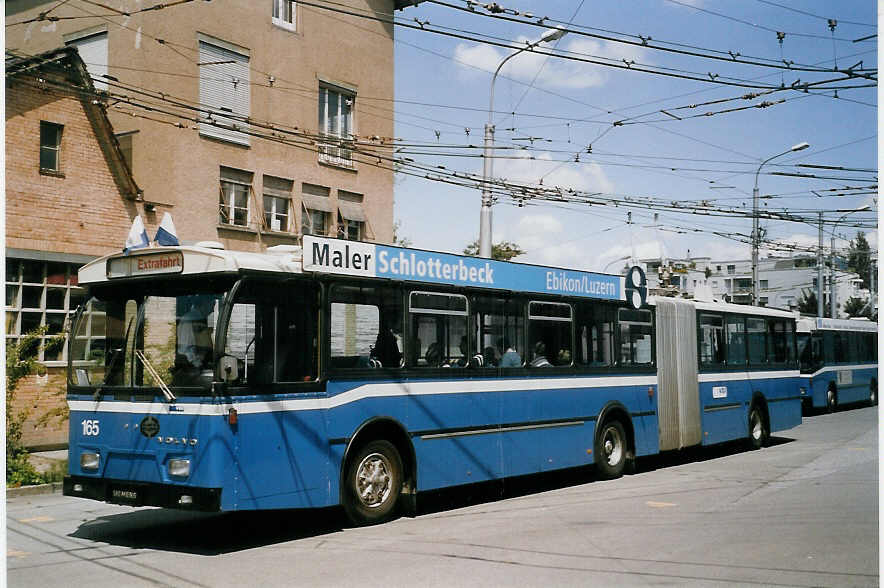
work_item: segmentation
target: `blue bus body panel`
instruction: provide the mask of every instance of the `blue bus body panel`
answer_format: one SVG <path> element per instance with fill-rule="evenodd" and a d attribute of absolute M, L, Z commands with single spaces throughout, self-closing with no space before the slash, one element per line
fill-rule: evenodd
<path fill-rule="evenodd" d="M 702 378 L 699 386 L 702 414 L 703 445 L 709 445 L 744 438 L 748 435 L 748 415 L 754 393 L 760 393 L 766 402 L 771 432 L 789 429 L 801 424 L 801 405 L 800 390 L 801 380 L 798 376 L 768 375 L 763 372 L 751 372 L 735 378 L 732 374 L 717 380 L 713 374 Z"/>
<path fill-rule="evenodd" d="M 231 478 L 235 454 L 234 437 L 223 418 L 209 418 L 195 414 L 181 414 L 169 410 L 171 405 L 163 402 L 135 403 L 107 400 L 94 403 L 89 396 L 80 398 L 94 405 L 94 410 L 71 410 L 69 436 L 69 473 L 73 475 L 152 483 L 213 488 L 224 487 Z M 168 461 L 175 458 L 191 459 L 191 473 L 187 480 L 168 475 Z M 81 469 L 80 454 L 84 452 L 97 452 L 100 456 L 100 465 L 97 471 Z M 149 438 L 141 433 L 141 422 L 149 414 L 159 423 L 159 433 Z M 86 434 L 87 428 L 81 425 L 85 421 L 98 422 L 98 434 Z"/>
<path fill-rule="evenodd" d="M 834 385 L 837 392 L 837 404 L 847 404 L 868 401 L 872 381 L 877 379 L 877 364 L 852 364 L 843 366 L 836 365 L 824 367 L 811 375 L 803 375 L 801 384 L 806 388 L 812 407 L 818 409 L 826 408 L 827 403 L 827 395 L 830 385 Z"/>
<path fill-rule="evenodd" d="M 328 383 L 329 403 L 336 406 L 328 411 L 328 436 L 333 439 L 349 438 L 359 426 L 376 415 L 385 416 L 401 424 L 411 437 L 418 464 L 417 481 L 419 491 L 594 463 L 593 442 L 596 420 L 607 401 L 617 398 L 633 416 L 637 455 L 656 453 L 658 443 L 654 399 L 648 395 L 648 385 L 593 386 L 593 378 L 559 376 L 546 381 L 536 378 L 487 378 L 385 382 L 338 381 Z M 340 471 L 343 448 L 331 451 L 331 471 Z M 333 475 L 330 487 L 333 495 L 337 491 L 338 475 Z M 357 400 L 340 403 L 336 399 L 350 396 Z M 640 378 L 654 382 L 655 376 L 649 375 Z M 384 396 L 392 389 L 398 397 Z"/>

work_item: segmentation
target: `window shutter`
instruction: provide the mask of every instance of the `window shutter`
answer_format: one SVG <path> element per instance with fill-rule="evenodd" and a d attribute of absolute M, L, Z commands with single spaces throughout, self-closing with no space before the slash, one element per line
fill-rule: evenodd
<path fill-rule="evenodd" d="M 212 119 L 221 126 L 204 123 L 199 123 L 200 134 L 244 145 L 249 145 L 249 135 L 231 128 L 235 125 L 241 129 L 248 129 L 247 125 L 240 121 L 216 113 L 222 109 L 229 109 L 233 114 L 248 117 L 250 109 L 249 57 L 204 41 L 199 41 L 200 81 L 200 104 L 213 110 Z"/>

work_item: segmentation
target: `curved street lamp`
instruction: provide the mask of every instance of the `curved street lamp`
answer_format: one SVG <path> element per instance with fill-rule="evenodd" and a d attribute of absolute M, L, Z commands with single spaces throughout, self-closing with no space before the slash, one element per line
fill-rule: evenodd
<path fill-rule="evenodd" d="M 568 31 L 558 28 L 546 30 L 538 40 L 527 43 L 525 47 L 519 49 L 502 60 L 493 75 L 490 87 L 490 93 L 488 117 L 488 122 L 485 126 L 484 144 L 483 183 L 480 216 L 479 247 L 479 257 L 490 258 L 492 250 L 491 239 L 492 226 L 491 195 L 490 183 L 492 175 L 493 163 L 493 147 L 494 135 L 493 114 L 494 88 L 497 77 L 504 64 L 509 60 L 522 52 L 531 50 L 542 43 L 558 40 Z"/>
<path fill-rule="evenodd" d="M 755 182 L 753 192 L 753 220 L 752 243 L 752 305 L 757 305 L 759 298 L 758 257 L 758 252 L 760 240 L 759 229 L 759 195 L 758 180 L 760 172 L 763 166 L 772 160 L 786 154 L 806 149 L 811 145 L 807 142 L 801 142 L 793 146 L 788 150 L 768 158 L 759 165 L 755 175 Z"/>

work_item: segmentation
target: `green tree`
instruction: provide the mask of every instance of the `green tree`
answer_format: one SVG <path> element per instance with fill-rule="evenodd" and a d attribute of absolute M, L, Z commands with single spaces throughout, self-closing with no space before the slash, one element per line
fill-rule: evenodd
<path fill-rule="evenodd" d="M 870 284 L 871 256 L 871 252 L 870 247 L 864 232 L 858 231 L 855 239 L 850 241 L 848 248 L 848 265 L 851 270 L 857 272 L 863 281 L 863 287 L 868 288 Z"/>
<path fill-rule="evenodd" d="M 410 238 L 401 236 L 401 220 L 396 220 L 393 225 L 393 245 L 401 247 L 407 248 L 412 246 L 412 242 Z"/>
<path fill-rule="evenodd" d="M 850 317 L 863 317 L 872 318 L 872 309 L 867 300 L 855 297 L 850 297 L 845 303 L 843 309 L 846 314 Z"/>
<path fill-rule="evenodd" d="M 818 307 L 818 298 L 815 290 L 805 289 L 802 293 L 797 302 L 799 312 L 802 314 L 817 316 Z M 827 317 L 831 318 L 831 307 L 824 298 L 823 313 L 823 317 Z"/>
<path fill-rule="evenodd" d="M 48 328 L 42 326 L 27 333 L 16 342 L 7 344 L 6 354 L 6 482 L 10 488 L 23 485 L 45 483 L 45 477 L 36 471 L 28 459 L 28 452 L 21 442 L 23 426 L 30 413 L 24 408 L 15 413 L 13 405 L 17 387 L 21 380 L 29 375 L 45 373 L 45 369 L 37 360 L 40 342 Z M 63 336 L 59 335 L 45 339 L 44 345 L 50 349 L 63 344 Z"/>
<path fill-rule="evenodd" d="M 506 241 L 502 241 L 492 245 L 492 251 L 491 258 L 495 260 L 508 261 L 516 257 L 525 253 L 516 243 Z M 463 251 L 464 255 L 477 257 L 479 252 L 479 242 L 478 239 L 468 245 Z"/>

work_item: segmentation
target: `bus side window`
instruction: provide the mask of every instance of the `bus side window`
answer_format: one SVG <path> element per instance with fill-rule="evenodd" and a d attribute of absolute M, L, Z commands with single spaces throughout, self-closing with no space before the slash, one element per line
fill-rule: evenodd
<path fill-rule="evenodd" d="M 471 302 L 474 321 L 474 331 L 471 342 L 474 355 L 481 354 L 481 367 L 486 368 L 509 367 L 521 367 L 524 354 L 521 341 L 524 329 L 524 320 L 522 314 L 522 306 L 517 300 L 488 296 L 475 296 Z M 506 354 L 507 360 L 503 359 Z"/>
<path fill-rule="evenodd" d="M 562 303 L 531 301 L 529 305 L 528 344 L 529 344 L 528 355 L 526 359 L 531 367 L 570 366 L 572 362 L 571 336 L 572 318 L 572 310 L 570 305 Z"/>
<path fill-rule="evenodd" d="M 400 368 L 403 359 L 402 314 L 401 292 L 397 289 L 385 286 L 365 286 L 346 284 L 335 284 L 330 293 L 330 326 L 331 330 L 330 347 L 331 367 L 341 369 L 380 368 Z"/>
<path fill-rule="evenodd" d="M 575 305 L 577 342 L 576 361 L 579 365 L 594 367 L 612 366 L 614 359 L 614 331 L 615 315 L 614 310 L 610 305 L 598 303 L 582 302 Z"/>
<path fill-rule="evenodd" d="M 700 314 L 700 360 L 701 364 L 711 366 L 724 364 L 725 359 L 725 352 L 723 334 L 724 334 L 723 317 L 719 315 Z"/>
<path fill-rule="evenodd" d="M 727 317 L 726 326 L 726 342 L 727 362 L 729 366 L 741 366 L 746 364 L 746 338 L 744 317 L 740 316 Z"/>
<path fill-rule="evenodd" d="M 623 366 L 638 365 L 653 365 L 652 345 L 653 333 L 652 315 L 650 311 L 646 310 L 620 309 L 618 313 L 618 321 L 620 332 L 620 360 L 619 365 Z"/>
<path fill-rule="evenodd" d="M 413 290 L 409 294 L 409 307 L 410 341 L 414 351 L 409 363 L 412 367 L 467 367 L 471 354 L 470 343 L 467 333 L 468 301 L 464 295 L 440 293 Z"/>
<path fill-rule="evenodd" d="M 759 318 L 747 317 L 746 320 L 748 351 L 748 358 L 751 365 L 767 364 L 768 360 L 766 339 L 767 331 L 767 324 L 765 319 Z"/>

